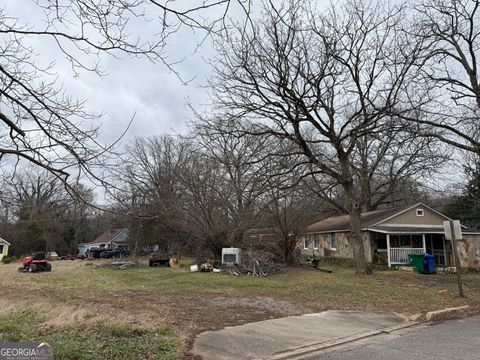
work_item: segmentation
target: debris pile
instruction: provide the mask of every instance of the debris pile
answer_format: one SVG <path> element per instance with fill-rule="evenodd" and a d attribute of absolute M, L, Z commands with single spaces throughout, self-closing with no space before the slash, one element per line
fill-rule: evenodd
<path fill-rule="evenodd" d="M 108 262 L 103 264 L 97 265 L 97 267 L 102 268 L 121 269 L 134 268 L 139 267 L 139 265 L 138 261 L 134 260 L 130 260 L 128 261 L 118 261 Z"/>
<path fill-rule="evenodd" d="M 268 252 L 264 251 L 250 250 L 242 256 L 242 263 L 233 263 L 221 265 L 218 261 L 210 259 L 202 261 L 198 261 L 197 263 L 190 266 L 190 272 L 228 272 L 233 275 L 238 276 L 243 275 L 260 277 L 264 277 L 276 272 L 283 270 L 284 265 L 275 261 L 274 255 Z"/>
<path fill-rule="evenodd" d="M 238 276 L 242 274 L 245 274 L 249 276 L 260 276 L 264 277 L 276 272 L 283 271 L 284 265 L 279 263 L 275 261 L 274 255 L 268 252 L 264 251 L 258 251 L 250 250 L 247 254 L 244 253 L 243 260 L 241 264 L 237 264 L 229 265 L 225 268 L 233 275 Z"/>
<path fill-rule="evenodd" d="M 200 261 L 190 267 L 190 271 L 193 272 L 199 272 L 197 271 L 204 272 L 219 272 L 219 265 L 218 261 L 210 259 L 206 259 L 208 260 Z"/>

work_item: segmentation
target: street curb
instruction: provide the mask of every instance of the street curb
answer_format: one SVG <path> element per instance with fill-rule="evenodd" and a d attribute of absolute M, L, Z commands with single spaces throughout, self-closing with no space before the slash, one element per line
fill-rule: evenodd
<path fill-rule="evenodd" d="M 294 359 L 300 356 L 306 355 L 310 353 L 327 349 L 333 347 L 341 345 L 377 335 L 388 333 L 410 327 L 421 324 L 424 322 L 410 321 L 401 324 L 385 328 L 366 332 L 346 337 L 320 343 L 313 344 L 271 355 L 262 357 L 255 358 L 255 360 L 279 360 Z"/>
<path fill-rule="evenodd" d="M 445 320 L 445 317 L 448 316 L 454 315 L 456 314 L 472 308 L 469 304 L 464 306 L 453 308 L 446 308 L 446 309 L 427 312 L 425 316 L 427 322 L 428 321 L 434 321 Z"/>
<path fill-rule="evenodd" d="M 255 358 L 255 360 L 293 360 L 297 358 L 311 353 L 328 349 L 337 346 L 378 335 L 392 332 L 406 328 L 418 325 L 441 320 L 445 320 L 445 318 L 458 313 L 461 313 L 472 308 L 469 304 L 461 307 L 449 308 L 441 310 L 430 311 L 425 314 L 425 320 L 411 321 L 407 321 L 401 324 L 385 328 L 366 332 L 354 335 L 348 337 L 340 338 L 324 342 L 312 344 L 289 350 L 287 350 L 271 355 Z"/>

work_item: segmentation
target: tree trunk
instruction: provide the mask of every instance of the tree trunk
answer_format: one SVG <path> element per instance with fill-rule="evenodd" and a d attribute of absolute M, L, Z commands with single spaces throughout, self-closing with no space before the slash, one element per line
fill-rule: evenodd
<path fill-rule="evenodd" d="M 289 235 L 288 234 L 283 234 L 284 248 L 283 246 L 284 263 L 288 265 L 292 265 L 293 264 L 293 260 L 291 240 Z"/>
<path fill-rule="evenodd" d="M 353 250 L 354 262 L 356 270 L 356 275 L 367 275 L 372 273 L 372 269 L 366 261 L 365 250 L 362 238 L 361 213 L 361 207 L 357 201 L 350 197 L 351 203 L 349 209 L 351 220 L 351 236 L 350 240 L 352 245 Z"/>

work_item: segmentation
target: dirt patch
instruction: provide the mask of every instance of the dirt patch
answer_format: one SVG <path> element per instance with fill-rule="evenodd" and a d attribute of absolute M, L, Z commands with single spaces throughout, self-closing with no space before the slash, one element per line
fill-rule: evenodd
<path fill-rule="evenodd" d="M 103 316 L 119 319 L 123 322 L 147 326 L 163 324 L 168 324 L 186 333 L 195 333 L 202 331 L 222 328 L 226 326 L 238 325 L 243 323 L 268 319 L 285 316 L 304 314 L 313 310 L 307 307 L 286 301 L 271 298 L 249 297 L 241 297 L 231 298 L 206 294 L 195 296 L 190 296 L 175 294 L 161 294 L 149 292 L 134 291 L 106 292 L 102 293 L 86 291 L 79 292 L 75 291 L 69 295 L 74 301 L 89 305 L 90 312 Z"/>
<path fill-rule="evenodd" d="M 279 299 L 275 299 L 271 297 L 240 298 L 216 297 L 209 300 L 212 302 L 212 306 L 219 304 L 223 307 L 240 307 L 244 309 L 263 311 L 267 311 L 284 316 L 288 316 L 301 315 L 313 311 L 311 308 L 301 304 L 289 302 L 289 301 Z"/>

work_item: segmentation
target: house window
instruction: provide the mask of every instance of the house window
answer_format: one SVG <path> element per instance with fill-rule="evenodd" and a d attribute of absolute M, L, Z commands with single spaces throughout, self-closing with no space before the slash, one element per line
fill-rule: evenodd
<path fill-rule="evenodd" d="M 336 238 L 336 234 L 334 233 L 330 233 L 330 249 L 335 250 L 337 247 Z"/>
<path fill-rule="evenodd" d="M 390 246 L 393 248 L 422 248 L 423 246 L 423 239 L 422 235 L 418 234 L 393 234 L 391 235 L 390 236 Z"/>
<path fill-rule="evenodd" d="M 412 247 L 415 248 L 423 248 L 423 236 L 418 234 L 414 234 L 416 235 L 411 235 L 412 243 Z"/>
<path fill-rule="evenodd" d="M 306 251 L 309 247 L 310 240 L 308 236 L 304 236 L 304 248 Z"/>
<path fill-rule="evenodd" d="M 424 210 L 422 209 L 416 209 L 416 216 L 421 217 L 425 216 L 424 215 Z"/>
<path fill-rule="evenodd" d="M 319 248 L 320 239 L 320 235 L 319 234 L 315 234 L 314 237 L 313 243 L 314 247 L 315 250 Z"/>
<path fill-rule="evenodd" d="M 4 245 L 0 245 L 0 255 L 3 254 L 4 249 Z"/>
<path fill-rule="evenodd" d="M 412 246 L 411 240 L 411 236 L 409 235 L 399 235 L 400 243 L 400 247 L 403 248 L 411 248 Z"/>

